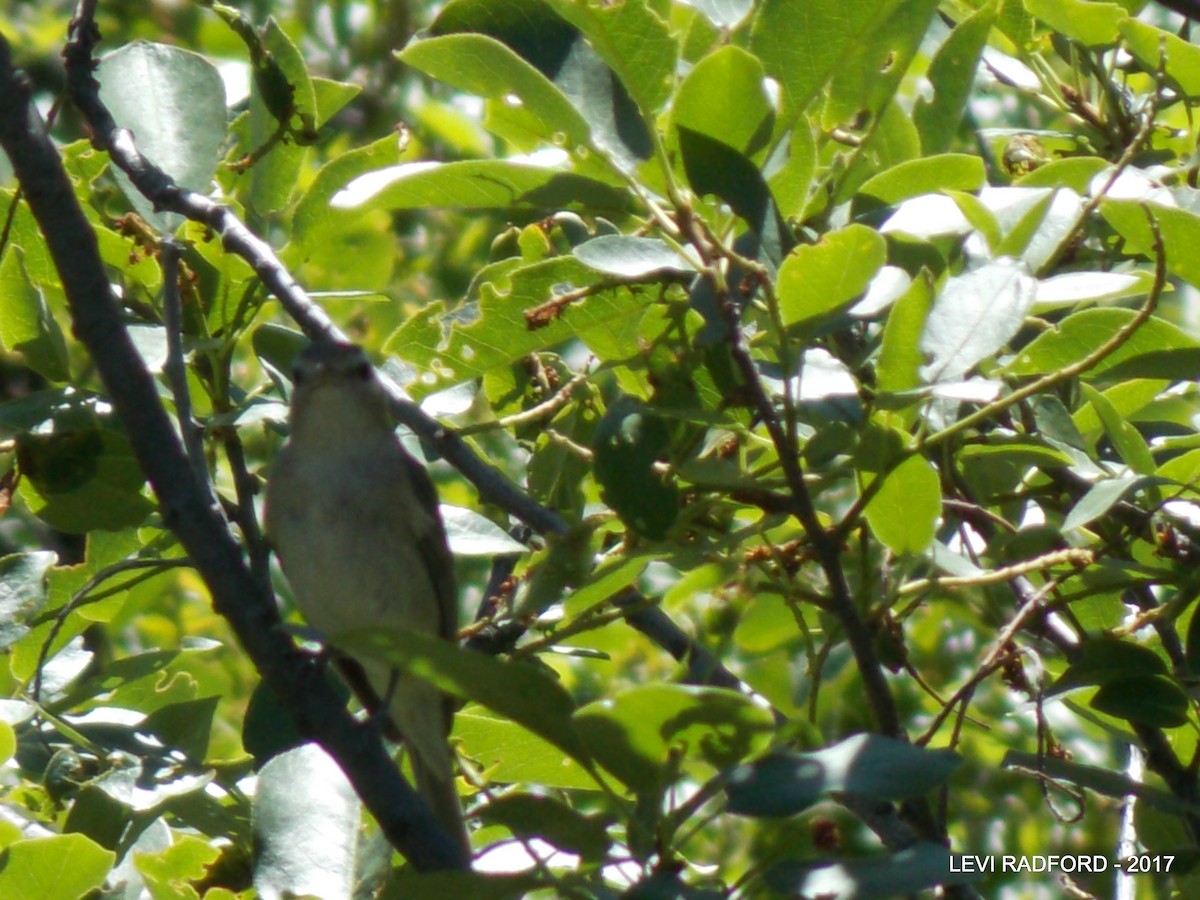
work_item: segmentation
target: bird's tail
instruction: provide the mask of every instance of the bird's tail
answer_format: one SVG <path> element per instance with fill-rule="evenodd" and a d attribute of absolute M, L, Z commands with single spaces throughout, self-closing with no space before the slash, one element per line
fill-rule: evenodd
<path fill-rule="evenodd" d="M 456 789 L 451 756 L 448 752 L 443 758 L 436 761 L 445 765 L 432 766 L 423 759 L 421 753 L 411 752 L 409 754 L 418 791 L 431 808 L 435 816 L 468 857 L 472 851 L 463 815 L 461 802 Z"/>
<path fill-rule="evenodd" d="M 451 721 L 450 708 L 445 697 L 432 686 L 413 679 L 402 679 L 391 685 L 390 716 L 401 732 L 412 767 L 417 789 L 452 838 L 458 842 L 469 860 L 470 844 L 454 776 L 454 755 L 448 740 Z"/>

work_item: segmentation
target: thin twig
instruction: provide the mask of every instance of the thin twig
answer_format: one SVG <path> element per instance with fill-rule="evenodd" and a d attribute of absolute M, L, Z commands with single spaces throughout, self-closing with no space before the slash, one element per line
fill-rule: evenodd
<path fill-rule="evenodd" d="M 170 383 L 182 440 L 198 484 L 207 491 L 212 491 L 199 430 L 193 420 L 187 378 L 187 369 L 183 345 L 183 323 L 182 306 L 179 287 L 181 247 L 173 238 L 167 237 L 160 244 L 160 257 L 163 274 L 163 301 L 168 353 L 164 370 Z"/>
<path fill-rule="evenodd" d="M 527 410 L 491 421 L 466 425 L 458 428 L 459 435 L 464 437 L 483 432 L 501 429 L 505 430 L 521 427 L 551 417 L 568 402 L 575 389 L 589 378 L 587 372 L 580 372 L 556 393 L 547 399 Z"/>

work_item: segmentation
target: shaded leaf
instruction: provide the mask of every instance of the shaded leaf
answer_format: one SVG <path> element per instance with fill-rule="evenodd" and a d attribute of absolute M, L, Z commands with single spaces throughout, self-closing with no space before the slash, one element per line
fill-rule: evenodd
<path fill-rule="evenodd" d="M 941 884 L 968 884 L 980 878 L 977 874 L 956 872 L 950 853 L 944 846 L 932 843 L 920 843 L 912 847 L 883 857 L 847 860 L 826 864 L 806 864 L 788 861 L 774 864 L 766 873 L 765 880 L 777 892 L 786 896 L 807 897 L 852 897 L 856 900 L 871 900 L 907 895 Z"/>
<path fill-rule="evenodd" d="M 479 817 L 485 825 L 497 824 L 505 826 L 515 835 L 526 838 L 540 838 L 563 850 L 576 853 L 586 860 L 602 860 L 611 842 L 603 819 L 582 814 L 561 801 L 552 797 L 523 793 L 511 793 L 494 799 L 482 807 Z"/>
<path fill-rule="evenodd" d="M 17 436 L 17 459 L 22 478 L 19 491 L 33 513 L 56 528 L 71 533 L 84 533 L 97 529 L 114 530 L 141 523 L 155 505 L 141 493 L 145 478 L 125 435 L 102 426 L 58 433 L 22 434 Z"/>
<path fill-rule="evenodd" d="M 1075 784 L 1124 803 L 1129 796 L 1135 796 L 1138 800 L 1165 812 L 1176 814 L 1190 814 L 1195 811 L 1196 807 L 1166 791 L 1128 777 L 1120 772 L 1044 754 L 1040 756 L 1016 750 L 1007 750 L 1001 763 L 1001 767 L 1018 770 L 1026 770 L 1031 773 L 1044 773 L 1054 778 Z"/>
<path fill-rule="evenodd" d="M 685 170 L 690 184 L 698 195 L 713 194 L 729 205 L 732 210 L 748 224 L 757 241 L 748 254 L 756 258 L 760 253 L 771 263 L 777 265 L 791 247 L 793 242 L 760 171 L 748 158 L 724 142 L 681 125 L 677 128 Z"/>
<path fill-rule="evenodd" d="M 670 445 L 670 435 L 666 424 L 655 412 L 631 397 L 623 396 L 613 403 L 597 427 L 593 446 L 595 475 L 605 501 L 636 532 L 655 539 L 664 537 L 676 518 L 679 504 L 678 490 L 674 483 L 665 480 L 653 470 L 653 466 Z"/>
<path fill-rule="evenodd" d="M 723 689 L 682 685 L 652 684 L 626 689 L 613 697 L 583 707 L 575 714 L 576 725 L 595 752 L 597 760 L 621 780 L 638 791 L 651 790 L 657 785 L 672 751 L 681 753 L 684 759 L 699 759 L 716 768 L 725 768 L 761 748 L 776 728 L 770 712 L 743 694 Z"/>
<path fill-rule="evenodd" d="M 573 702 L 561 685 L 548 675 L 527 664 L 503 661 L 454 646 L 448 642 L 429 635 L 407 630 L 357 630 L 332 636 L 335 645 L 352 653 L 361 653 L 391 664 L 403 672 L 426 680 L 446 692 L 478 703 L 513 720 L 556 746 L 576 760 L 587 762 L 589 755 L 571 721 Z"/>
<path fill-rule="evenodd" d="M 737 767 L 729 775 L 726 789 L 729 810 L 746 815 L 769 817 L 790 816 L 802 811 L 826 794 L 844 792 L 878 800 L 916 797 L 943 783 L 961 764 L 961 757 L 949 750 L 931 750 L 877 734 L 859 734 L 819 751 L 804 753 L 776 752 L 754 762 Z"/>
<path fill-rule="evenodd" d="M 254 886 L 261 895 L 311 895 L 321 897 L 352 897 L 357 880 L 357 855 L 359 848 L 360 801 L 346 777 L 333 759 L 316 744 L 305 744 L 273 757 L 258 773 L 253 825 L 256 852 L 254 856 Z"/>
<path fill-rule="evenodd" d="M 674 273 L 683 274 L 694 272 L 694 266 L 674 249 L 660 239 L 620 235 L 602 235 L 578 245 L 572 249 L 573 255 L 591 269 L 609 275 L 634 280 L 662 273 Z"/>
<path fill-rule="evenodd" d="M 1128 640 L 1122 640 L 1108 636 L 1096 636 L 1084 642 L 1079 656 L 1055 682 L 1048 693 L 1052 696 L 1083 686 L 1102 686 L 1112 682 L 1138 677 L 1167 674 L 1166 664 L 1154 651 Z"/>
<path fill-rule="evenodd" d="M 1093 708 L 1112 716 L 1156 728 L 1172 728 L 1186 725 L 1189 720 L 1190 701 L 1186 693 L 1170 677 L 1163 675 L 1142 675 L 1108 682 L 1097 691 L 1090 703 Z"/>
<path fill-rule="evenodd" d="M 216 68 L 201 55 L 169 45 L 134 41 L 103 57 L 97 69 L 101 98 L 119 125 L 132 131 L 141 153 L 186 189 L 208 194 L 226 135 L 225 86 Z M 150 201 L 134 188 L 122 171 L 115 171 L 115 177 L 138 214 L 164 232 L 172 232 L 182 220 L 178 214 L 156 211 Z"/>

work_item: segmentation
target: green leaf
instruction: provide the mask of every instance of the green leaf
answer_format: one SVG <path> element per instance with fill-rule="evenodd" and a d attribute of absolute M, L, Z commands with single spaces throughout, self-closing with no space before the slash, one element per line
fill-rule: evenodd
<path fill-rule="evenodd" d="M 1149 447 L 1139 431 L 1122 416 L 1107 397 L 1089 385 L 1083 383 L 1082 388 L 1083 394 L 1091 403 L 1102 423 L 1105 430 L 1121 458 L 1133 472 L 1144 475 L 1154 475 L 1157 467 Z"/>
<path fill-rule="evenodd" d="M 1002 349 L 1021 327 L 1035 299 L 1036 283 L 1023 264 L 1010 258 L 1001 258 L 964 274 L 947 279 L 937 297 L 926 321 L 919 348 L 932 358 L 922 374 L 928 383 L 959 380 L 978 364 Z"/>
<path fill-rule="evenodd" d="M 101 97 L 119 126 L 129 129 L 135 135 L 140 152 L 184 188 L 208 194 L 226 136 L 225 86 L 216 68 L 200 55 L 173 46 L 135 41 L 102 58 L 97 70 Z M 172 233 L 182 220 L 178 214 L 155 211 L 153 204 L 134 188 L 122 171 L 114 174 L 137 213 L 164 233 Z"/>
<path fill-rule="evenodd" d="M 68 356 L 65 339 L 42 294 L 28 279 L 19 252 L 9 251 L 0 259 L 0 344 L 9 351 L 21 354 L 29 367 L 51 381 L 65 382 L 69 377 Z"/>
<path fill-rule="evenodd" d="M 799 216 L 808 202 L 817 163 L 817 149 L 812 129 L 807 119 L 801 119 L 790 134 L 786 146 L 786 158 L 779 167 L 773 171 L 767 179 L 770 191 L 782 216 L 788 218 Z"/>
<path fill-rule="evenodd" d="M 929 24 L 938 7 L 938 0 L 908 0 L 877 16 L 870 34 L 856 40 L 836 68 L 830 81 L 820 123 L 824 129 L 831 130 L 840 125 L 848 125 L 854 130 L 868 130 L 873 127 L 883 109 L 893 101 L 928 30 Z"/>
<path fill-rule="evenodd" d="M 978 156 L 946 153 L 903 162 L 884 171 L 868 180 L 859 190 L 860 195 L 876 200 L 882 205 L 892 205 L 911 197 L 943 191 L 977 191 L 986 184 L 986 174 L 983 162 Z"/>
<path fill-rule="evenodd" d="M 1010 256 L 1016 258 L 1024 258 L 1031 269 L 1037 268 L 1045 258 L 1036 253 L 1026 255 L 1052 207 L 1055 196 L 1053 192 L 1048 192 L 1029 207 L 1007 231 L 1002 240 L 994 246 L 994 253 L 998 256 Z M 1068 229 L 1074 222 L 1074 215 L 1067 224 Z"/>
<path fill-rule="evenodd" d="M 1129 492 L 1157 482 L 1156 478 L 1130 475 L 1116 478 L 1106 479 L 1095 484 L 1077 503 L 1063 522 L 1062 528 L 1064 532 L 1087 525 L 1103 515 Z"/>
<path fill-rule="evenodd" d="M 917 99 L 913 112 L 913 120 L 920 135 L 922 147 L 926 155 L 943 152 L 949 148 L 958 130 L 978 65 L 996 14 L 996 1 L 991 1 L 956 26 L 936 54 L 927 73 L 935 94 L 931 100 L 921 97 Z"/>
<path fill-rule="evenodd" d="M 1012 440 L 995 439 L 986 445 L 963 446 L 958 453 L 958 463 L 967 482 L 981 501 L 993 496 L 1007 494 L 1015 490 L 1021 480 L 1029 476 L 1031 469 L 1051 470 L 1068 467 L 1072 461 L 1066 454 L 1053 448 Z"/>
<path fill-rule="evenodd" d="M 765 0 L 759 4 L 751 29 L 750 50 L 764 63 L 767 73 L 782 86 L 785 113 L 790 119 L 803 110 L 827 81 L 843 57 L 876 28 L 879 22 L 900 5 L 894 0 Z"/>
<path fill-rule="evenodd" d="M 37 222 L 30 210 L 27 202 L 19 198 L 14 190 L 0 190 L 0 205 L 12 219 L 8 241 L 14 246 L 20 249 L 22 266 L 28 279 L 39 288 L 61 287 L 61 280 Z M 105 232 L 100 229 L 98 238 Z M 14 254 L 6 251 L 6 257 Z M 101 239 L 102 253 L 104 247 Z"/>
<path fill-rule="evenodd" d="M 673 105 L 673 123 L 724 142 L 746 156 L 752 156 L 770 139 L 774 118 L 774 109 L 764 89 L 764 70 L 760 61 L 736 46 L 725 46 L 703 58 L 684 79 Z"/>
<path fill-rule="evenodd" d="M 605 501 L 631 529 L 649 538 L 658 539 L 664 538 L 678 515 L 679 496 L 677 487 L 654 471 L 653 466 L 671 445 L 670 433 L 665 422 L 652 410 L 631 397 L 623 396 L 613 403 L 597 427 L 593 448 L 595 476 Z"/>
<path fill-rule="evenodd" d="M 665 23 L 645 0 L 626 0 L 622 3 L 596 5 L 565 0 L 545 0 L 563 19 L 573 24 L 586 37 L 597 54 L 613 71 L 645 116 L 651 116 L 660 110 L 670 95 L 673 86 L 678 48 Z"/>
<path fill-rule="evenodd" d="M 552 797 L 525 793 L 510 793 L 492 800 L 481 808 L 479 817 L 485 825 L 502 825 L 515 835 L 527 839 L 537 838 L 546 841 L 562 850 L 579 854 L 584 860 L 601 861 L 611 843 L 604 820 L 594 816 L 585 816 L 561 801 Z"/>
<path fill-rule="evenodd" d="M 1058 371 L 1083 359 L 1111 338 L 1137 315 L 1133 310 L 1106 308 L 1085 310 L 1069 316 L 1057 325 L 1041 334 L 1021 351 L 1002 371 L 1009 376 L 1039 375 Z M 1115 350 L 1082 375 L 1083 379 L 1146 377 L 1176 378 L 1180 371 L 1195 368 L 1200 361 L 1200 343 L 1172 324 L 1152 316 Z"/>
<path fill-rule="evenodd" d="M 1053 160 L 1014 181 L 1015 186 L 1034 187 L 1067 188 L 1082 196 L 1087 195 L 1089 191 L 1089 186 L 1096 175 L 1108 168 L 1110 164 L 1103 158 L 1088 156 Z"/>
<path fill-rule="evenodd" d="M 18 491 L 34 514 L 58 530 L 81 534 L 96 529 L 116 530 L 141 523 L 155 505 L 142 494 L 145 477 L 124 434 L 101 426 L 58 433 L 22 434 L 17 437 L 17 459 L 22 478 Z"/>
<path fill-rule="evenodd" d="M 912 456 L 897 466 L 884 477 L 884 481 L 864 511 L 865 518 L 878 539 L 895 554 L 920 554 L 933 542 L 937 520 L 941 513 L 941 495 L 939 478 L 933 466 L 921 456 Z"/>
<path fill-rule="evenodd" d="M 880 391 L 896 393 L 912 389 L 920 385 L 919 369 L 924 362 L 924 356 L 920 349 L 920 338 L 932 305 L 933 279 L 930 272 L 923 268 L 902 297 L 896 301 L 890 312 L 884 329 L 877 368 L 877 383 Z"/>
<path fill-rule="evenodd" d="M 525 663 L 504 661 L 457 647 L 439 638 L 409 630 L 361 629 L 332 636 L 335 645 L 351 653 L 360 653 L 391 664 L 404 673 L 414 675 L 457 697 L 473 701 L 513 720 L 585 765 L 591 756 L 572 723 L 573 702 L 563 687 L 550 676 Z"/>
<path fill-rule="evenodd" d="M 1188 724 L 1190 703 L 1188 696 L 1170 677 L 1163 675 L 1142 675 L 1108 682 L 1097 691 L 1090 703 L 1093 708 L 1112 716 L 1156 728 L 1172 728 Z"/>
<path fill-rule="evenodd" d="M 588 123 L 553 81 L 500 40 L 484 34 L 452 34 L 415 40 L 397 55 L 401 60 L 427 74 L 463 90 L 510 106 L 509 116 L 519 115 L 524 128 L 546 140 L 569 147 L 575 145 L 591 145 L 591 135 Z M 512 97 L 519 98 L 519 106 L 513 103 Z"/>
<path fill-rule="evenodd" d="M 632 171 L 653 154 L 653 141 L 643 115 L 615 69 L 593 45 L 589 45 L 578 27 L 566 21 L 566 7 L 556 12 L 543 0 L 511 0 L 500 5 L 489 0 L 455 0 L 444 7 L 428 30 L 433 37 L 466 32 L 486 35 L 499 40 L 551 81 L 590 126 L 591 142 L 611 164 L 624 171 Z M 488 129 L 526 149 L 533 149 L 529 133 L 531 122 L 529 112 L 500 101 L 491 101 L 486 122 Z M 608 25 L 595 21 L 588 11 L 579 11 L 580 17 L 603 32 Z M 637 10 L 624 20 L 627 24 L 639 18 Z M 640 69 L 630 55 L 629 65 Z"/>
<path fill-rule="evenodd" d="M 198 836 L 189 834 L 177 834 L 173 836 L 174 843 L 159 853 L 137 852 L 134 856 L 135 866 L 146 882 L 152 896 L 168 897 L 175 896 L 186 897 L 192 883 L 202 881 L 208 874 L 208 868 L 218 861 L 222 854 L 223 849 Z"/>
<path fill-rule="evenodd" d="M 816 245 L 800 245 L 785 259 L 780 271 L 776 290 L 783 324 L 789 326 L 812 321 L 836 312 L 848 305 L 862 294 L 886 260 L 886 242 L 876 231 L 864 225 L 854 224 L 824 235 Z"/>
<path fill-rule="evenodd" d="M 286 83 L 279 83 L 279 79 L 256 77 L 252 82 L 247 153 L 259 150 L 280 127 L 279 114 L 290 113 L 288 120 L 282 124 L 290 128 L 289 139 L 280 141 L 255 163 L 249 174 L 250 182 L 249 205 L 262 214 L 276 211 L 287 205 L 298 180 L 306 151 L 297 134 L 306 144 L 315 138 L 316 96 L 303 55 L 274 18 L 270 17 L 260 33 L 261 44 L 270 55 L 275 67 L 271 71 L 280 73 Z M 270 91 L 285 93 L 285 97 L 271 96 Z"/>
<path fill-rule="evenodd" d="M 511 720 L 499 717 L 476 705 L 469 705 L 454 716 L 453 738 L 462 742 L 465 752 L 485 770 L 490 781 L 503 784 L 534 784 L 553 789 L 599 791 L 601 786 L 597 779 L 575 760 L 564 755 L 562 750 Z"/>
<path fill-rule="evenodd" d="M 334 209 L 330 202 L 333 196 L 355 178 L 394 165 L 401 160 L 402 150 L 395 136 L 388 136 L 365 146 L 351 150 L 339 155 L 321 168 L 312 184 L 307 188 L 298 201 L 292 221 L 291 243 L 302 253 L 358 217 L 355 212 Z"/>
<path fill-rule="evenodd" d="M 1166 62 L 1164 73 L 1166 80 L 1179 88 L 1182 93 L 1190 97 L 1200 96 L 1200 48 L 1176 35 L 1130 17 L 1121 19 L 1119 30 L 1127 49 L 1148 72 L 1156 72 L 1159 67 L 1161 50 L 1165 50 Z M 1160 50 L 1160 41 L 1165 43 Z M 1093 6 L 1100 4 L 1087 4 Z"/>
<path fill-rule="evenodd" d="M 621 691 L 613 697 L 584 706 L 575 715 L 576 725 L 603 765 L 626 784 L 639 791 L 654 790 L 672 753 L 680 753 L 684 759 L 698 759 L 723 770 L 763 747 L 776 728 L 770 712 L 738 692 L 716 688 L 651 683 Z"/>
<path fill-rule="evenodd" d="M 343 109 L 363 91 L 360 85 L 336 81 L 313 76 L 311 80 L 317 113 L 314 122 L 316 128 L 321 128 L 335 115 Z"/>
<path fill-rule="evenodd" d="M 634 554 L 608 560 L 597 566 L 584 578 L 565 600 L 565 610 L 569 616 L 578 615 L 593 606 L 607 600 L 637 581 L 646 568 L 659 555 L 655 554 Z M 523 607 L 521 612 L 526 613 L 533 611 Z"/>
<path fill-rule="evenodd" d="M 1095 2 L 1091 0 L 1024 0 L 1025 9 L 1058 32 L 1087 46 L 1107 46 L 1116 43 L 1119 28 L 1129 15 L 1126 9 L 1117 3 Z M 1156 62 L 1150 66 L 1151 71 L 1158 67 Z"/>
<path fill-rule="evenodd" d="M 726 790 L 728 811 L 758 817 L 787 817 L 801 812 L 829 793 L 850 793 L 874 800 L 902 799 L 919 796 L 943 783 L 961 764 L 962 758 L 951 750 L 931 750 L 877 734 L 859 734 L 819 751 L 803 753 L 776 752 L 752 763 L 739 766 L 729 774 Z"/>
<path fill-rule="evenodd" d="M 695 271 L 694 266 L 677 251 L 660 239 L 620 235 L 603 235 L 587 241 L 573 248 L 573 255 L 591 269 L 604 274 L 631 280 L 638 280 L 665 273 L 689 274 Z"/>
<path fill-rule="evenodd" d="M 593 333 L 599 339 L 638 318 L 642 310 L 655 296 L 651 291 L 635 286 L 602 287 L 601 276 L 572 257 L 555 257 L 539 263 L 494 273 L 491 280 L 483 272 L 476 320 L 463 322 L 460 317 L 443 317 L 434 304 L 408 319 L 386 342 L 384 350 L 437 377 L 433 382 L 419 381 L 409 387 L 414 394 L 427 392 L 476 377 L 501 365 L 508 365 L 534 351 L 577 338 L 587 343 Z M 543 308 L 549 299 L 594 285 L 596 292 L 531 323 L 524 314 L 527 309 Z"/>
<path fill-rule="evenodd" d="M 366 173 L 353 179 L 331 198 L 333 209 L 372 209 L 399 210 L 432 207 L 450 208 L 559 210 L 569 208 L 579 208 L 594 212 L 625 211 L 633 202 L 627 193 L 596 180 L 564 171 L 523 163 L 498 160 L 476 160 L 447 163 L 406 163 Z"/>
<path fill-rule="evenodd" d="M 1167 675 L 1167 667 L 1161 657 L 1150 649 L 1130 641 L 1108 636 L 1096 636 L 1084 642 L 1079 656 L 1055 682 L 1048 693 L 1053 696 L 1084 686 L 1103 686 L 1112 682 L 1143 676 Z"/>
<path fill-rule="evenodd" d="M 1200 256 L 1193 252 L 1200 238 L 1200 216 L 1188 210 L 1146 203 L 1154 198 L 1152 192 L 1159 189 L 1146 180 L 1147 195 L 1134 199 L 1105 199 L 1100 206 L 1101 212 L 1107 222 L 1126 239 L 1126 253 L 1140 253 L 1150 258 L 1154 257 L 1154 242 L 1147 216 L 1148 208 L 1157 223 L 1163 244 L 1166 265 L 1169 272 L 1200 288 Z"/>
<path fill-rule="evenodd" d="M 49 898 L 73 898 L 82 897 L 101 888 L 116 858 L 116 854 L 102 848 L 85 836 L 78 834 L 66 834 L 32 840 L 19 840 L 10 844 L 0 856 L 0 895 L 11 900 L 45 900 Z"/>

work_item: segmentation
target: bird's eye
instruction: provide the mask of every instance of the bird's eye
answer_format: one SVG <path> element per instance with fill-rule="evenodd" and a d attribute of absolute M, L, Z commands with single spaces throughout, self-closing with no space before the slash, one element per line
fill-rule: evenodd
<path fill-rule="evenodd" d="M 369 362 L 362 362 L 355 367 L 353 371 L 354 376 L 361 380 L 366 381 L 370 380 L 372 373 L 372 367 Z"/>
<path fill-rule="evenodd" d="M 293 386 L 298 386 L 306 380 L 306 374 L 301 366 L 297 366 L 293 368 L 292 377 Z"/>

